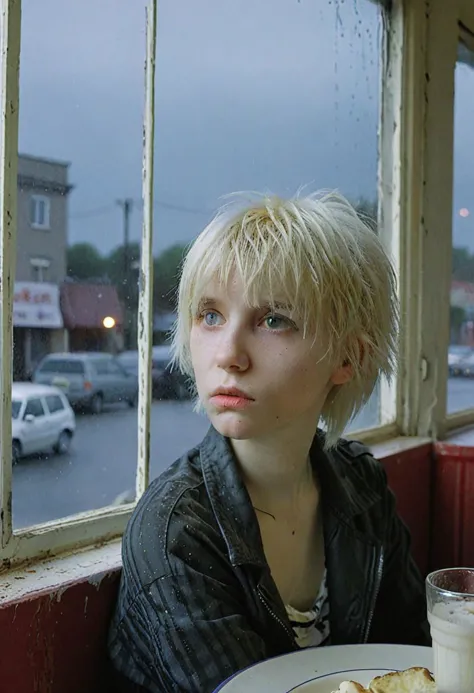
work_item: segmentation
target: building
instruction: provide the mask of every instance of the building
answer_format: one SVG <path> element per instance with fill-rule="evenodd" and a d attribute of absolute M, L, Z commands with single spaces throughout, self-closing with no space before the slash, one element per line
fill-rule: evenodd
<path fill-rule="evenodd" d="M 17 236 L 17 251 L 13 317 L 14 335 L 14 379 L 23 379 L 29 376 L 37 363 L 45 354 L 54 351 L 65 351 L 68 347 L 68 333 L 64 328 L 60 305 L 60 287 L 66 276 L 66 263 L 68 211 L 68 197 L 72 188 L 68 180 L 69 163 L 20 154 L 18 163 Z"/>
<path fill-rule="evenodd" d="M 121 351 L 123 347 L 123 310 L 115 287 L 109 284 L 85 283 L 68 280 L 60 286 L 60 304 L 65 326 L 69 335 L 69 350 L 74 351 L 106 351 L 114 353 Z"/>

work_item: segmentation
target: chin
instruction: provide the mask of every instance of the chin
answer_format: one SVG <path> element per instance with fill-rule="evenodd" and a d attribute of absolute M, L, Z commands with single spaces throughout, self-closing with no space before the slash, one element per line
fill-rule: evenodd
<path fill-rule="evenodd" d="M 209 418 L 213 426 L 222 436 L 236 440 L 243 440 L 256 437 L 259 432 L 255 423 L 238 413 L 231 411 L 219 413 L 208 413 Z"/>

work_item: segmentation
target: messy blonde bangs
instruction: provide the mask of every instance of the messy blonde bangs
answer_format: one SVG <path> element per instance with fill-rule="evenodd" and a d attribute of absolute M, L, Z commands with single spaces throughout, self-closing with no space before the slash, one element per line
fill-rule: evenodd
<path fill-rule="evenodd" d="M 352 365 L 353 379 L 345 385 L 334 387 L 327 399 L 322 412 L 327 431 L 327 446 L 334 445 L 347 424 L 369 399 L 380 374 L 390 377 L 394 369 L 398 320 L 395 278 L 394 272 L 377 236 L 360 218 L 352 206 L 338 193 L 319 193 L 286 201 L 276 197 L 262 196 L 243 207 L 238 203 L 225 206 L 200 235 L 190 249 L 183 265 L 178 297 L 178 317 L 173 336 L 174 357 L 182 371 L 193 379 L 192 361 L 189 347 L 192 322 L 209 281 L 215 277 L 224 287 L 237 272 L 245 289 L 245 299 L 249 305 L 258 306 L 263 297 L 271 304 L 284 303 L 290 305 L 303 324 L 305 337 L 316 339 L 323 333 L 329 357 L 336 367 L 344 363 Z"/>
<path fill-rule="evenodd" d="M 210 280 L 214 279 L 225 287 L 236 273 L 244 286 L 244 300 L 249 306 L 258 307 L 263 297 L 271 306 L 283 303 L 291 307 L 300 316 L 306 329 L 314 330 L 316 326 L 315 321 L 319 306 L 319 298 L 314 290 L 308 292 L 310 279 L 310 266 L 302 251 L 301 243 L 296 243 L 292 233 L 293 229 L 289 220 L 286 228 L 281 230 L 277 228 L 279 221 L 267 208 L 249 210 L 230 224 L 220 238 L 201 249 L 200 264 L 190 268 L 189 275 L 190 285 L 191 311 L 195 310 Z"/>

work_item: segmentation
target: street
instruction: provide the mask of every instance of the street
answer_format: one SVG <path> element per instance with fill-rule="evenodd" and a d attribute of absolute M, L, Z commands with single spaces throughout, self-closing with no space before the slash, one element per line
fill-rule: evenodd
<path fill-rule="evenodd" d="M 65 456 L 47 455 L 23 459 L 13 469 L 13 516 L 15 529 L 104 506 L 110 503 L 120 494 L 134 486 L 137 451 L 137 411 L 129 409 L 126 405 L 107 409 L 101 416 L 77 415 L 77 431 L 70 454 Z M 151 428 L 151 478 L 155 477 L 181 454 L 200 441 L 208 428 L 207 418 L 193 412 L 191 402 L 157 402 L 152 405 Z M 450 412 L 474 406 L 474 384 L 473 380 L 451 379 L 449 383 L 448 408 Z M 375 424 L 376 408 L 372 401 L 358 418 L 352 428 L 362 428 Z"/>

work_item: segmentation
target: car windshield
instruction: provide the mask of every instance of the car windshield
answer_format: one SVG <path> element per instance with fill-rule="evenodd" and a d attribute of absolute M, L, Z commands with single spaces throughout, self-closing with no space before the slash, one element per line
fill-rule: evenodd
<path fill-rule="evenodd" d="M 39 371 L 43 373 L 57 373 L 80 374 L 84 374 L 84 364 L 78 360 L 49 359 L 40 366 Z"/>
<path fill-rule="evenodd" d="M 12 403 L 12 418 L 14 419 L 18 419 L 21 408 L 21 401 L 17 400 L 13 400 Z"/>

